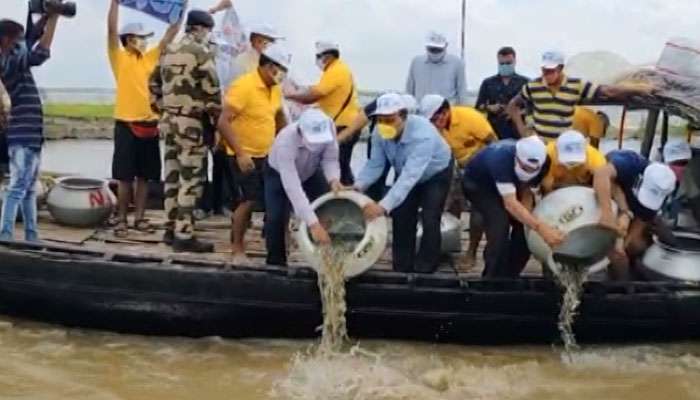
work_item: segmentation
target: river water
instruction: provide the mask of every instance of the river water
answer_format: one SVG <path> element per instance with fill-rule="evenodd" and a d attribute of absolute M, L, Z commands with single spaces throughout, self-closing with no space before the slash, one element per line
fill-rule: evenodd
<path fill-rule="evenodd" d="M 306 399 L 312 400 L 487 399 L 619 399 L 623 400 L 700 399 L 700 344 L 649 346 L 584 347 L 570 361 L 562 356 L 559 349 L 548 347 L 475 347 L 375 341 L 361 343 L 362 354 L 329 359 L 310 357 L 312 341 L 248 340 L 149 338 L 68 329 L 0 319 L 0 399 L 118 399 L 221 400 Z"/>
<path fill-rule="evenodd" d="M 192 399 L 261 400 L 265 399 L 304 400 L 513 399 L 618 399 L 623 400 L 700 399 L 700 343 L 621 346 L 583 346 L 569 358 L 563 355 L 561 348 L 552 346 L 482 347 L 378 341 L 361 342 L 352 354 L 329 359 L 314 357 L 316 341 L 244 340 L 165 338 L 150 338 L 61 328 L 0 317 L 0 399 L 72 399 L 179 400 Z M 109 176 L 111 143 L 106 141 L 65 141 L 48 143 L 44 156 L 44 169 L 100 177 Z M 362 154 L 359 150 L 356 162 L 362 163 Z"/>

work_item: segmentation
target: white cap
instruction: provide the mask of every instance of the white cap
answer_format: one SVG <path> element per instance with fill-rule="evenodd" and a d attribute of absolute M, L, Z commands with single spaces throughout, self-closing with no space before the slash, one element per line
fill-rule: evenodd
<path fill-rule="evenodd" d="M 142 37 L 150 37 L 154 35 L 153 31 L 146 30 L 145 26 L 141 23 L 128 23 L 123 26 L 119 32 L 119 36 L 132 35 Z"/>
<path fill-rule="evenodd" d="M 517 141 L 516 146 L 516 157 L 523 163 L 534 168 L 540 168 L 544 165 L 547 156 L 546 145 L 537 135 L 532 135 Z"/>
<path fill-rule="evenodd" d="M 281 66 L 288 70 L 291 63 L 291 54 L 287 52 L 285 48 L 281 44 L 277 43 L 272 43 L 263 50 L 262 54 Z"/>
<path fill-rule="evenodd" d="M 396 93 L 387 93 L 377 98 L 377 105 L 376 109 L 371 116 L 382 115 L 390 115 L 395 114 L 402 110 L 406 109 L 406 105 L 401 95 Z"/>
<path fill-rule="evenodd" d="M 424 96 L 421 100 L 420 105 L 420 114 L 428 119 L 432 119 L 435 114 L 440 108 L 444 103 L 446 99 L 443 96 L 435 94 L 429 94 Z"/>
<path fill-rule="evenodd" d="M 671 194 L 675 188 L 676 184 L 676 177 L 672 169 L 665 164 L 657 163 L 652 163 L 645 169 L 641 183 L 637 193 L 637 197 L 642 206 L 655 211 L 659 210 L 663 204 L 667 196 Z"/>
<path fill-rule="evenodd" d="M 255 34 L 269 38 L 275 40 L 284 39 L 284 36 L 280 35 L 271 25 L 265 23 L 261 23 L 252 26 L 250 30 L 250 35 Z"/>
<path fill-rule="evenodd" d="M 338 51 L 339 49 L 339 44 L 335 42 L 327 41 L 317 41 L 315 45 L 316 49 L 316 54 L 321 54 L 330 51 L 334 51 L 332 50 Z"/>
<path fill-rule="evenodd" d="M 409 94 L 403 94 L 401 96 L 407 110 L 410 114 L 414 114 L 417 112 L 418 106 L 417 102 L 414 96 Z"/>
<path fill-rule="evenodd" d="M 556 145 L 558 157 L 558 161 L 565 164 L 574 163 L 584 163 L 586 160 L 586 155 L 587 145 L 586 138 L 579 132 L 572 129 L 561 134 L 556 141 Z"/>
<path fill-rule="evenodd" d="M 565 58 L 564 54 L 558 51 L 554 50 L 550 50 L 543 53 L 541 63 L 541 67 L 547 69 L 553 69 L 559 66 L 565 64 Z"/>
<path fill-rule="evenodd" d="M 445 36 L 438 32 L 434 31 L 430 31 L 426 37 L 426 47 L 440 48 L 443 49 L 448 46 L 448 42 Z"/>
<path fill-rule="evenodd" d="M 663 149 L 663 156 L 664 162 L 668 164 L 679 161 L 689 161 L 692 157 L 692 151 L 690 146 L 688 142 L 682 139 L 670 139 L 665 145 Z"/>
<path fill-rule="evenodd" d="M 333 122 L 329 117 L 320 110 L 315 108 L 311 108 L 303 112 L 299 118 L 298 125 L 302 135 L 310 144 L 320 144 L 332 142 L 335 137 L 335 130 Z"/>

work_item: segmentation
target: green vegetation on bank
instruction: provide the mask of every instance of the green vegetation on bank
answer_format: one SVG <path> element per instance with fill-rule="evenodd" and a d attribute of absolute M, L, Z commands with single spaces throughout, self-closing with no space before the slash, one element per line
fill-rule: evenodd
<path fill-rule="evenodd" d="M 79 118 L 88 119 L 108 119 L 112 118 L 114 106 L 113 105 L 91 104 L 76 104 L 56 103 L 44 104 L 44 112 L 46 116 L 51 117 Z"/>

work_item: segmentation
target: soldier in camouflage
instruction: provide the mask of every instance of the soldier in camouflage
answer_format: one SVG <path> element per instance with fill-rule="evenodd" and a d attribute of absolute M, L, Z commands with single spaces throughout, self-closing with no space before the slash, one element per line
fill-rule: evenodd
<path fill-rule="evenodd" d="M 159 127 L 165 138 L 165 209 L 168 220 L 163 241 L 171 245 L 176 252 L 213 252 L 213 244 L 198 240 L 194 235 L 194 224 L 193 213 L 196 201 L 201 196 L 203 189 L 204 160 L 207 155 L 207 148 L 204 140 L 203 125 L 206 120 L 216 121 L 221 111 L 221 93 L 215 65 L 215 53 L 209 42 L 209 35 L 214 25 L 213 17 L 205 11 L 195 10 L 189 12 L 186 25 L 186 35 L 178 42 L 168 46 L 150 80 L 151 101 L 153 107 L 162 114 Z"/>

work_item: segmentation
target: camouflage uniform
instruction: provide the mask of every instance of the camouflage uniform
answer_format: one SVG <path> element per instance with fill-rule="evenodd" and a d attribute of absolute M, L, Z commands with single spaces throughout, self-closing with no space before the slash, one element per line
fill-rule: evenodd
<path fill-rule="evenodd" d="M 186 34 L 181 40 L 168 46 L 150 80 L 151 102 L 153 108 L 162 112 L 159 127 L 165 138 L 164 168 L 165 172 L 165 208 L 168 220 L 167 229 L 174 229 L 175 235 L 178 239 L 188 239 L 192 237 L 194 229 L 194 220 L 192 215 L 196 201 L 201 196 L 203 188 L 204 165 L 207 149 L 203 135 L 203 123 L 208 117 L 215 122 L 221 111 L 221 93 L 214 60 L 215 53 L 207 42 L 196 38 L 191 34 Z"/>

